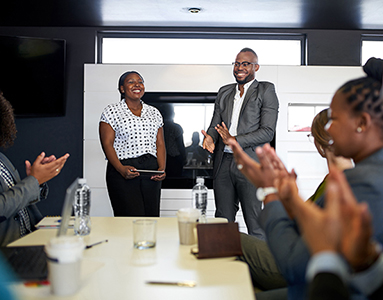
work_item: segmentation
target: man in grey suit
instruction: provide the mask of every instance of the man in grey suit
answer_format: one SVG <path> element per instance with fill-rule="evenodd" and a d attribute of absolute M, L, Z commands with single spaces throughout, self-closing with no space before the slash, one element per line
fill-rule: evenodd
<path fill-rule="evenodd" d="M 254 159 L 258 160 L 254 150 L 259 146 L 271 142 L 274 137 L 279 105 L 274 85 L 268 82 L 258 82 L 255 78 L 255 74 L 259 69 L 258 58 L 255 52 L 249 48 L 244 48 L 239 52 L 234 63 L 233 74 L 237 83 L 226 85 L 220 88 L 215 103 L 214 111 L 211 123 L 206 132 L 202 130 L 204 135 L 203 148 L 215 153 L 213 174 L 214 178 L 213 184 L 216 208 L 215 217 L 226 217 L 229 222 L 234 222 L 240 203 L 249 234 L 264 239 L 264 233 L 257 221 L 261 208 L 261 202 L 257 200 L 256 189 L 241 173 L 238 169 L 233 158 L 232 150 L 227 145 L 227 141 L 233 138 L 237 140 L 246 153 Z"/>

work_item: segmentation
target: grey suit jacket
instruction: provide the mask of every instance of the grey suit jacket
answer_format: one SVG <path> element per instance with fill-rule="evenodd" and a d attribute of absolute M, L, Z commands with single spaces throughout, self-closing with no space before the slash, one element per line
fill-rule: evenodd
<path fill-rule="evenodd" d="M 27 208 L 30 218 L 32 227 L 40 221 L 42 217 L 41 213 L 35 205 L 30 203 L 34 203 L 46 197 L 47 193 L 47 186 L 40 192 L 40 187 L 38 182 L 34 176 L 28 176 L 22 180 L 21 180 L 18 172 L 12 164 L 4 154 L 0 153 L 0 159 L 11 173 L 16 184 L 10 189 L 0 175 L 0 245 L 4 246 L 20 237 L 20 225 L 18 211 L 25 207 Z"/>
<path fill-rule="evenodd" d="M 269 247 L 283 276 L 289 284 L 289 299 L 306 299 L 306 282 L 305 277 L 306 267 L 310 258 L 310 253 L 294 221 L 289 218 L 280 201 L 275 201 L 266 205 L 260 216 L 260 221 L 261 227 L 265 230 Z M 353 169 L 345 170 L 345 175 L 358 202 L 366 202 L 373 217 L 373 236 L 376 241 L 383 245 L 383 227 L 381 223 L 383 215 L 383 149 L 380 150 L 356 164 Z M 319 206 L 323 207 L 324 203 L 324 195 L 315 202 Z"/>
<path fill-rule="evenodd" d="M 237 133 L 236 139 L 246 153 L 254 159 L 258 160 L 254 151 L 256 147 L 272 141 L 275 131 L 278 113 L 279 103 L 275 92 L 275 88 L 273 84 L 268 82 L 259 82 L 255 80 L 248 89 L 244 100 L 241 109 L 238 122 Z M 207 132 L 213 139 L 215 144 L 214 175 L 215 177 L 220 167 L 223 155 L 223 151 L 225 146 L 220 136 L 214 127 L 218 124 L 225 123 L 228 129 L 230 127 L 235 94 L 237 84 L 233 83 L 221 87 L 216 98 L 212 120 Z"/>

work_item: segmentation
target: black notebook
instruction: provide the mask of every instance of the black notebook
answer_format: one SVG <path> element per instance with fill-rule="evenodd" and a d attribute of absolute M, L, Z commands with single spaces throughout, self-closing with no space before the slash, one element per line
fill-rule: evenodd
<path fill-rule="evenodd" d="M 18 246 L 16 247 L 0 247 L 1 251 L 4 257 L 8 262 L 10 266 L 14 271 L 17 277 L 22 280 L 45 280 L 47 277 L 47 268 L 46 255 L 44 251 L 44 246 Z"/>

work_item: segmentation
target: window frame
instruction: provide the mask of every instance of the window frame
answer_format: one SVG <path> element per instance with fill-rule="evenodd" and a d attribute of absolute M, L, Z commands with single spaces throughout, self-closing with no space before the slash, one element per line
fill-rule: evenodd
<path fill-rule="evenodd" d="M 176 30 L 134 30 L 130 31 L 101 31 L 97 32 L 96 45 L 96 63 L 102 64 L 102 43 L 104 38 L 144 38 L 148 39 L 152 38 L 181 39 L 243 39 L 266 40 L 299 40 L 301 43 L 301 65 L 307 65 L 307 38 L 305 34 L 299 33 L 254 33 L 248 32 L 226 31 L 225 32 L 219 31 L 198 31 Z"/>
<path fill-rule="evenodd" d="M 383 42 L 383 34 L 363 34 L 361 35 L 360 46 L 360 64 L 363 65 L 363 60 L 362 62 L 363 56 L 363 42 L 366 41 L 379 41 Z"/>

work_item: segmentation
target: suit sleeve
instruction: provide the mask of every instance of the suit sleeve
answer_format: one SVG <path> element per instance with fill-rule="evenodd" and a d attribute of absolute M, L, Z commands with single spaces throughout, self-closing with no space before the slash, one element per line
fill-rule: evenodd
<path fill-rule="evenodd" d="M 279 102 L 275 90 L 274 84 L 266 82 L 260 82 L 259 85 L 258 97 L 261 101 L 261 104 L 259 118 L 259 124 L 258 128 L 252 131 L 237 135 L 236 139 L 242 148 L 253 147 L 267 143 L 271 142 L 274 136 L 278 114 Z"/>
<path fill-rule="evenodd" d="M 40 194 L 40 188 L 37 180 L 32 176 L 28 176 L 6 191 L 0 192 L 0 222 L 4 221 L 9 218 L 13 216 L 21 209 L 27 207 L 30 203 L 39 198 Z"/>
<path fill-rule="evenodd" d="M 215 101 L 214 108 L 213 116 L 210 124 L 207 130 L 206 131 L 213 139 L 214 143 L 217 143 L 219 136 L 218 132 L 215 130 L 215 126 L 223 121 L 222 119 L 221 112 L 222 114 L 221 102 L 223 99 L 224 95 L 226 95 L 223 88 L 221 88 L 218 93 Z"/>
<path fill-rule="evenodd" d="M 1 182 L 0 187 L 0 222 L 2 222 L 9 218 L 13 217 L 19 210 L 28 206 L 28 205 L 46 197 L 48 189 L 46 184 L 41 189 L 36 178 L 32 176 L 28 176 L 21 181 L 18 171 L 16 169 L 6 156 L 0 153 L 0 158 L 10 171 L 16 182 L 14 186 L 8 189 L 4 189 L 5 183 Z M 0 176 L 0 180 L 3 180 Z"/>
<path fill-rule="evenodd" d="M 310 258 L 310 254 L 298 230 L 296 223 L 290 219 L 280 201 L 275 201 L 267 204 L 261 213 L 259 221 L 261 226 L 265 231 L 269 247 L 282 274 L 286 281 L 290 284 L 302 284 L 306 282 L 305 277 L 306 271 L 306 267 Z"/>

